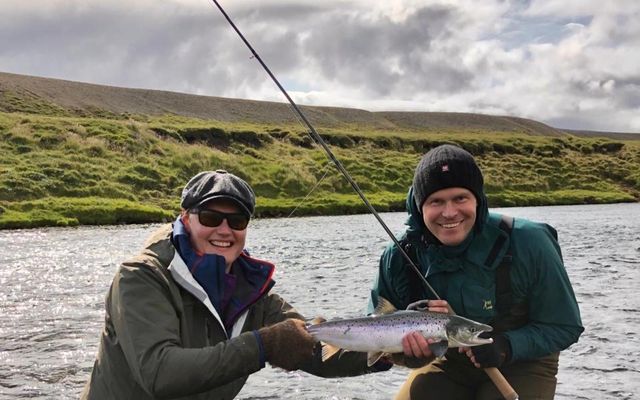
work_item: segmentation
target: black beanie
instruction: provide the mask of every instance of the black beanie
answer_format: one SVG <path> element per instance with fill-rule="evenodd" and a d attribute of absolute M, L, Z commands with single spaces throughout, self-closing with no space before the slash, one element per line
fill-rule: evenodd
<path fill-rule="evenodd" d="M 422 213 L 422 205 L 431 194 L 439 190 L 454 187 L 460 187 L 470 190 L 474 195 L 478 204 L 478 210 L 482 211 L 487 206 L 483 188 L 483 176 L 472 155 L 463 149 L 457 146 L 445 144 L 432 149 L 423 156 L 416 168 L 413 181 L 414 195 L 414 200 L 420 213 Z"/>

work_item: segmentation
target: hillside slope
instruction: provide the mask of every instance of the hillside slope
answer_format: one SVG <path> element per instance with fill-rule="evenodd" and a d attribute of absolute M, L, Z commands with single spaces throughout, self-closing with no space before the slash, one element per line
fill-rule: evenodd
<path fill-rule="evenodd" d="M 206 97 L 156 91 L 116 88 L 0 73 L 0 228 L 169 221 L 176 215 L 181 188 L 198 171 L 223 168 L 242 176 L 253 186 L 258 196 L 258 216 L 329 214 L 367 212 L 361 200 L 320 149 L 293 118 L 285 104 Z M 640 140 L 616 140 L 600 137 L 579 137 L 527 119 L 456 113 L 424 113 L 370 112 L 345 108 L 309 107 L 304 109 L 315 118 L 319 131 L 378 211 L 402 210 L 415 165 L 426 150 L 443 143 L 455 143 L 474 153 L 483 170 L 490 207 L 640 201 Z"/>
<path fill-rule="evenodd" d="M 248 123 L 287 126 L 293 126 L 298 123 L 287 103 L 269 102 L 194 95 L 154 90 L 124 88 L 13 74 L 0 72 L 0 111 L 11 112 L 31 112 L 39 114 L 65 116 L 102 116 L 121 117 L 133 114 L 156 116 L 172 115 L 231 123 Z M 340 129 L 345 128 L 365 130 L 402 131 L 425 131 L 434 132 L 452 130 L 506 132 L 551 136 L 563 136 L 566 132 L 535 121 L 522 118 L 464 113 L 420 112 L 371 112 L 357 109 L 330 107 L 302 107 L 305 114 L 316 127 Z"/>

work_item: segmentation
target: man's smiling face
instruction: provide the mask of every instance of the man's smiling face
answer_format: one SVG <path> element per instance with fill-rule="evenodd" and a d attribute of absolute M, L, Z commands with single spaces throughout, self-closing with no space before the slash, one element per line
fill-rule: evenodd
<path fill-rule="evenodd" d="M 473 228 L 476 220 L 477 201 L 472 192 L 464 188 L 458 187 L 453 187 L 437 191 L 431 194 L 422 205 L 422 210 L 423 220 L 426 226 L 433 235 L 443 244 L 449 246 L 454 246 L 463 242 Z"/>

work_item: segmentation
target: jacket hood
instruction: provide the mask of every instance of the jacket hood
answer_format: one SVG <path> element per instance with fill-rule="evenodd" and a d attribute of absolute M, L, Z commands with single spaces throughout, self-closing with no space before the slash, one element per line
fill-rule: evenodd
<path fill-rule="evenodd" d="M 434 244 L 441 245 L 441 243 L 427 228 L 423 220 L 422 214 L 414 200 L 414 189 L 412 185 L 409 189 L 406 199 L 406 209 L 408 213 L 408 218 L 405 223 L 408 227 L 405 234 L 407 239 L 422 241 L 428 244 Z M 477 199 L 476 220 L 474 224 L 474 232 L 479 234 L 486 222 L 489 215 L 486 195 L 484 193 Z"/>

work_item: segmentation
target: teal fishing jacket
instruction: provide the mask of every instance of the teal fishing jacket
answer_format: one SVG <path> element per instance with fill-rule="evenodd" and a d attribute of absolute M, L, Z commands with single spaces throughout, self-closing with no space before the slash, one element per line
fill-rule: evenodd
<path fill-rule="evenodd" d="M 489 323 L 497 317 L 496 296 L 496 270 L 507 253 L 511 254 L 510 277 L 512 301 L 526 310 L 525 324 L 505 332 L 512 346 L 512 361 L 536 359 L 564 349 L 576 342 L 583 331 L 578 305 L 564 265 L 555 230 L 549 225 L 516 218 L 510 234 L 499 227 L 501 216 L 494 213 L 478 212 L 478 216 L 484 215 L 484 220 L 480 221 L 479 228 L 472 231 L 464 242 L 457 246 L 446 246 L 439 244 L 427 244 L 423 239 L 426 229 L 410 190 L 407 203 L 409 214 L 407 222 L 408 228 L 401 242 L 411 242 L 415 247 L 415 257 L 422 274 L 442 299 L 446 299 L 457 314 L 484 323 Z M 400 309 L 404 309 L 412 300 L 410 279 L 419 279 L 415 273 L 407 273 L 408 265 L 396 245 L 389 245 L 381 257 L 378 275 L 371 293 L 370 309 L 377 301 L 378 296 L 384 297 Z M 435 299 L 433 295 L 424 291 L 424 299 Z"/>

